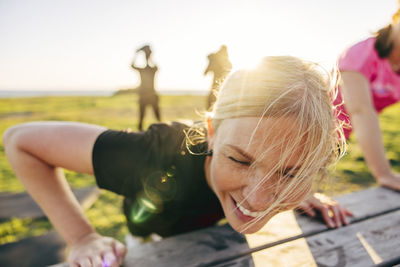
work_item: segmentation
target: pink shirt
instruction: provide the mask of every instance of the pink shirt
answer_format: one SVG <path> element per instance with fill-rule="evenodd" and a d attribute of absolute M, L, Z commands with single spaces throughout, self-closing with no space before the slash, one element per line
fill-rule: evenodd
<path fill-rule="evenodd" d="M 378 114 L 386 107 L 399 101 L 400 99 L 400 75 L 393 71 L 387 59 L 381 59 L 378 55 L 374 47 L 375 42 L 375 38 L 369 38 L 354 45 L 348 49 L 339 57 L 338 66 L 340 71 L 355 71 L 360 73 L 365 76 L 369 83 L 374 106 Z M 344 105 L 338 107 L 338 118 L 350 125 L 350 120 L 345 108 Z M 345 127 L 345 135 L 347 139 L 351 132 L 351 127 Z M 340 91 L 337 98 L 334 102 L 334 104 L 338 104 L 342 102 Z"/>

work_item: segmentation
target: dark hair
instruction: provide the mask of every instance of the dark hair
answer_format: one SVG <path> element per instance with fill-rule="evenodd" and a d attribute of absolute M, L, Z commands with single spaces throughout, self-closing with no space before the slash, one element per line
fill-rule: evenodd
<path fill-rule="evenodd" d="M 387 58 L 390 54 L 393 48 L 393 43 L 390 39 L 392 30 L 392 26 L 393 25 L 389 24 L 375 33 L 376 40 L 375 45 L 375 49 L 377 52 L 380 58 Z"/>

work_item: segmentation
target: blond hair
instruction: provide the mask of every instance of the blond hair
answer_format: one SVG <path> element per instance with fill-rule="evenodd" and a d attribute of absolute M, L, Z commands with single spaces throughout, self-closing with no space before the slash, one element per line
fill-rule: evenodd
<path fill-rule="evenodd" d="M 214 131 L 218 133 L 218 128 L 225 119 L 245 117 L 257 117 L 261 120 L 265 118 L 290 118 L 294 123 L 288 128 L 283 129 L 277 119 L 264 137 L 264 141 L 269 140 L 269 144 L 274 144 L 265 151 L 258 151 L 259 161 L 272 150 L 279 149 L 281 156 L 277 163 L 263 178 L 259 183 L 259 186 L 272 177 L 274 173 L 278 173 L 286 167 L 286 163 L 291 160 L 296 151 L 298 156 L 296 165 L 299 169 L 294 173 L 282 173 L 281 178 L 273 185 L 277 193 L 274 203 L 258 218 L 252 221 L 248 226 L 260 220 L 265 214 L 277 212 L 295 207 L 309 191 L 313 178 L 327 176 L 327 167 L 345 152 L 345 145 L 343 133 L 334 118 L 334 109 L 332 103 L 335 96 L 334 91 L 335 87 L 328 74 L 323 75 L 316 64 L 288 56 L 265 57 L 256 69 L 239 71 L 229 76 L 219 92 L 217 100 L 210 115 Z M 254 130 L 252 136 L 259 130 L 257 126 Z M 251 165 L 249 175 L 254 165 Z"/>

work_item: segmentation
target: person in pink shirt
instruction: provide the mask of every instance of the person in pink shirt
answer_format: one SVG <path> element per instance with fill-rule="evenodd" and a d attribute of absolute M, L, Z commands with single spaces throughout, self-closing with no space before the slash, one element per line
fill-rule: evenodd
<path fill-rule="evenodd" d="M 392 171 L 389 161 L 386 157 L 378 118 L 378 114 L 386 107 L 400 101 L 400 23 L 399 14 L 399 10 L 393 17 L 392 23 L 381 29 L 377 32 L 375 37 L 372 37 L 355 44 L 348 49 L 339 57 L 338 65 L 341 75 L 342 82 L 340 86 L 340 91 L 334 103 L 337 105 L 338 117 L 346 124 L 344 134 L 347 139 L 353 130 L 364 154 L 366 162 L 377 182 L 382 185 L 396 190 L 400 190 L 400 174 Z"/>

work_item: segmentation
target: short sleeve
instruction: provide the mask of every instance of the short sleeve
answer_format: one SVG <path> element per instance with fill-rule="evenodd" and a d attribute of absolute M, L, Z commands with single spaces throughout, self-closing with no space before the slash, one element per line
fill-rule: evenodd
<path fill-rule="evenodd" d="M 182 125 L 170 125 L 169 124 L 153 124 L 146 132 L 134 132 L 107 130 L 98 137 L 93 148 L 92 160 L 96 181 L 99 187 L 129 197 L 135 196 L 142 188 L 141 180 L 152 173 L 159 171 L 170 164 L 174 157 L 180 151 L 184 134 Z"/>
<path fill-rule="evenodd" d="M 366 40 L 358 43 L 354 45 L 344 52 L 340 57 L 338 61 L 338 66 L 340 71 L 354 71 L 358 72 L 362 74 L 366 77 L 368 81 L 371 81 L 376 72 L 377 64 L 379 58 L 376 51 L 374 46 L 375 42 L 375 38 L 370 38 Z"/>

